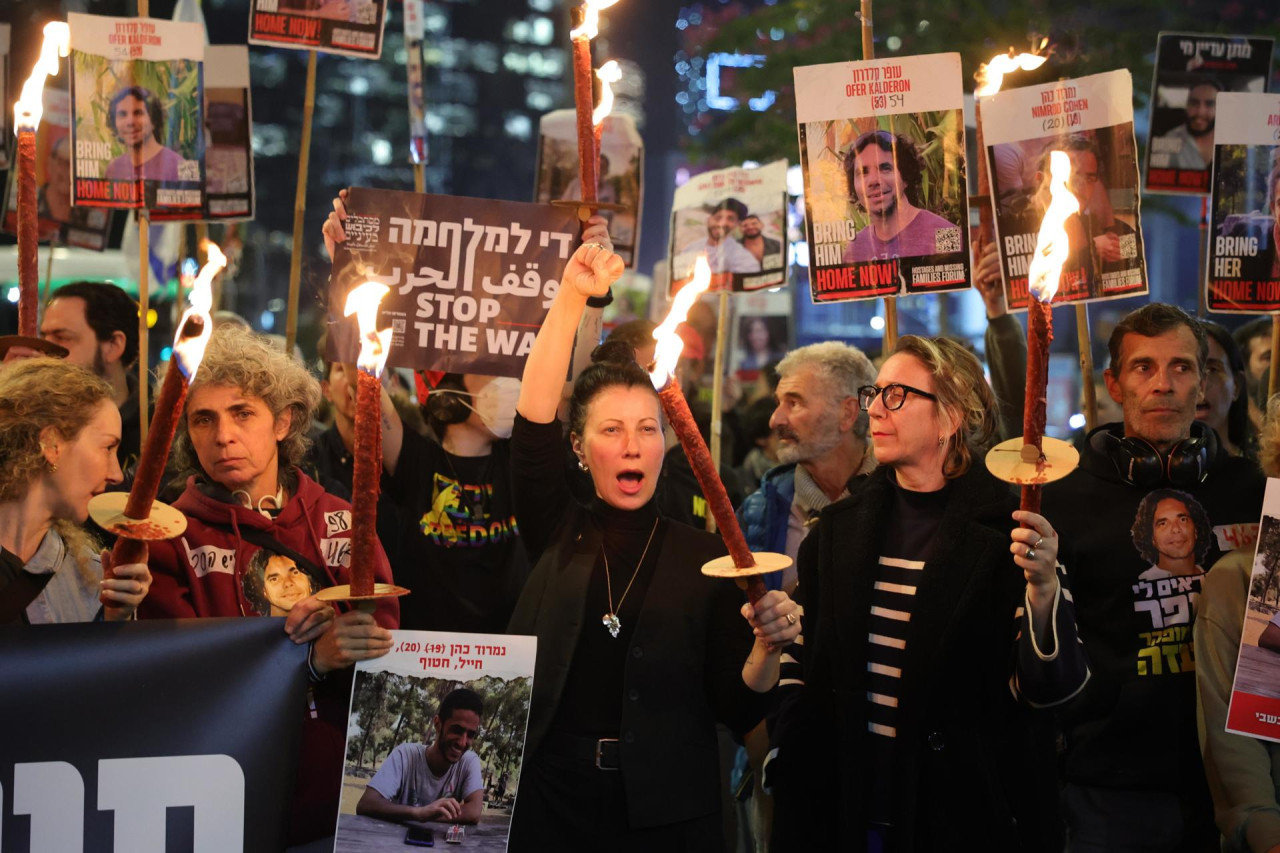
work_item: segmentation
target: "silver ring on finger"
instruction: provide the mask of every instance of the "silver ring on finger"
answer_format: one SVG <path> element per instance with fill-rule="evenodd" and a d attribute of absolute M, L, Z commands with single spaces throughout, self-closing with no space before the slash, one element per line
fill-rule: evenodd
<path fill-rule="evenodd" d="M 1027 560 L 1034 560 L 1036 555 L 1034 547 L 1028 547 L 1024 556 Z"/>
<path fill-rule="evenodd" d="M 602 250 L 605 248 L 602 244 L 593 241 L 584 243 L 583 246 L 587 248 L 593 248 Z"/>
<path fill-rule="evenodd" d="M 789 625 L 795 625 L 797 621 L 797 618 L 794 612 L 786 614 L 786 620 Z"/>
<path fill-rule="evenodd" d="M 1044 540 L 1044 536 L 1040 536 L 1034 544 L 1030 546 L 1032 550 L 1040 547 Z"/>

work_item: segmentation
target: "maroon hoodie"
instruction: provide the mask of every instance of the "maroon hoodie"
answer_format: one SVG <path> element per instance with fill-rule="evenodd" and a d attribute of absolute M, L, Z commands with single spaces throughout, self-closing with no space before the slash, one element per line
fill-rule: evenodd
<path fill-rule="evenodd" d="M 154 579 L 148 595 L 139 608 L 139 618 L 177 618 L 254 616 L 270 610 L 260 581 L 263 556 L 254 557 L 263 548 L 241 535 L 246 528 L 261 531 L 314 565 L 314 571 L 301 566 L 313 590 L 350 581 L 349 565 L 351 514 L 348 502 L 328 493 L 300 471 L 297 486 L 284 508 L 273 518 L 219 498 L 220 487 L 197 483 L 193 476 L 174 506 L 188 517 L 187 530 L 175 539 L 151 543 L 149 564 Z M 297 778 L 292 806 L 289 840 L 291 845 L 334 833 L 342 777 L 351 677 L 350 669 L 336 672 L 312 686 L 304 718 Z M 378 624 L 388 629 L 399 627 L 399 603 L 388 598 L 373 613 Z M 392 583 L 391 568 L 379 543 L 374 577 L 378 582 Z"/>

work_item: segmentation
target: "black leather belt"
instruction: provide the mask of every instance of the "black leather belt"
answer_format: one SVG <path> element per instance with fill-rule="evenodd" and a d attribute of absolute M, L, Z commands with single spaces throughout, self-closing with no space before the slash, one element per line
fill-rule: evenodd
<path fill-rule="evenodd" d="M 592 764 L 596 769 L 614 771 L 620 769 L 619 739 L 615 738 L 597 738 L 573 735 L 559 732 L 549 732 L 544 739 L 542 748 L 553 754 Z"/>

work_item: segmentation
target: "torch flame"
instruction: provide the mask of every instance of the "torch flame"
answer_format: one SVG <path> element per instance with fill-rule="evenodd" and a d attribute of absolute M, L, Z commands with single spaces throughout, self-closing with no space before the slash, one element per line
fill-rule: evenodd
<path fill-rule="evenodd" d="M 980 66 L 975 76 L 979 85 L 975 93 L 976 98 L 986 97 L 994 94 L 1000 90 L 1004 75 L 1018 70 L 1029 71 L 1038 68 L 1047 60 L 1047 56 L 1030 53 L 1013 54 L 1012 49 L 1010 51 L 992 57 L 989 63 Z"/>
<path fill-rule="evenodd" d="M 705 255 L 698 255 L 692 280 L 676 293 L 672 306 L 666 318 L 652 333 L 656 343 L 654 364 L 650 372 L 650 379 L 656 389 L 661 390 L 673 375 L 685 344 L 676 329 L 685 320 L 690 309 L 699 296 L 710 286 L 711 272 Z"/>
<path fill-rule="evenodd" d="M 213 328 L 210 312 L 213 304 L 212 283 L 214 277 L 227 265 L 227 259 L 215 243 L 205 240 L 201 245 L 207 255 L 207 261 L 196 277 L 189 295 L 190 306 L 183 314 L 178 324 L 173 349 L 173 358 L 175 363 L 189 381 L 194 377 L 198 369 Z M 190 326 L 194 334 L 184 336 L 190 321 L 196 321 Z"/>
<path fill-rule="evenodd" d="M 51 22 L 44 27 L 44 39 L 40 55 L 30 76 L 23 86 L 21 96 L 14 107 L 15 119 L 15 130 L 37 128 L 42 116 L 42 99 L 45 82 L 48 76 L 57 76 L 59 67 L 58 58 L 67 56 L 69 52 L 69 26 L 64 22 Z"/>
<path fill-rule="evenodd" d="M 589 40 L 595 38 L 598 34 L 599 11 L 615 4 L 619 0 L 585 0 L 582 6 L 583 14 L 583 21 L 581 25 L 570 32 L 570 39 L 585 38 Z"/>
<path fill-rule="evenodd" d="M 356 315 L 360 340 L 360 350 L 356 365 L 360 369 L 377 377 L 381 375 L 389 354 L 393 328 L 388 327 L 380 332 L 376 330 L 378 310 L 381 302 L 391 288 L 377 281 L 367 281 L 350 291 L 344 309 L 344 316 Z"/>
<path fill-rule="evenodd" d="M 1066 219 L 1079 211 L 1079 202 L 1067 185 L 1071 170 L 1071 163 L 1067 153 L 1056 150 L 1051 152 L 1050 163 L 1050 186 L 1051 200 L 1042 220 L 1035 249 L 1029 268 L 1029 293 L 1042 303 L 1049 303 L 1057 292 L 1062 269 L 1070 253 L 1069 239 L 1065 229 Z"/>
<path fill-rule="evenodd" d="M 612 111 L 614 100 L 611 84 L 620 81 L 623 75 L 619 65 L 616 60 L 610 60 L 596 70 L 596 75 L 601 81 L 601 95 L 600 102 L 593 111 L 592 118 L 593 126 L 599 127 L 603 121 Z"/>

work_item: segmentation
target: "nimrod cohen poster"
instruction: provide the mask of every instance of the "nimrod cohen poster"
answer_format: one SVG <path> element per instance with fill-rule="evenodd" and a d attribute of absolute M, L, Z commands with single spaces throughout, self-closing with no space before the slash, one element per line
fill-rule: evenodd
<path fill-rule="evenodd" d="M 1071 160 L 1070 188 L 1081 210 L 1066 221 L 1071 252 L 1062 274 L 1054 303 L 1089 301 L 1146 294 L 1147 282 L 1139 210 L 1139 179 L 1133 123 L 1131 76 L 1128 71 L 1115 71 L 1076 79 L 1005 90 L 982 100 L 982 126 L 990 167 L 992 199 L 1004 285 L 1010 310 L 1026 309 L 1028 270 L 1049 196 L 1049 152 L 1064 150 Z"/>
<path fill-rule="evenodd" d="M 1280 742 L 1280 586 L 1276 583 L 1280 578 L 1280 480 L 1272 478 L 1267 481 L 1256 547 L 1249 576 L 1247 599 L 1240 632 L 1240 642 L 1225 730 L 1238 734 Z M 1223 565 L 1213 571 L 1236 571 Z"/>
<path fill-rule="evenodd" d="M 1207 306 L 1212 312 L 1251 313 L 1280 311 L 1280 156 L 1280 94 L 1223 93 L 1218 100 L 1211 229 L 1208 250 Z"/>
<path fill-rule="evenodd" d="M 955 53 L 799 67 L 794 72 L 810 261 L 811 296 L 815 303 L 963 289 L 969 286 L 968 218 L 964 153 L 963 98 L 960 55 Z"/>
<path fill-rule="evenodd" d="M 1220 126 L 1217 113 L 1220 94 L 1236 92 L 1264 93 L 1267 89 L 1273 48 L 1273 39 L 1196 33 L 1161 33 L 1158 38 L 1157 57 L 1151 100 L 1150 135 L 1147 148 L 1146 190 L 1154 192 L 1204 194 L 1209 192 L 1216 126 Z"/>
<path fill-rule="evenodd" d="M 100 207 L 72 206 L 72 143 L 70 133 L 70 98 L 65 90 L 46 85 L 42 96 L 43 112 L 36 134 L 37 231 L 39 241 L 99 251 L 106 249 L 111 228 L 112 211 Z M 3 231 L 17 234 L 17 170 L 10 170 L 7 197 L 3 220 Z"/>
<path fill-rule="evenodd" d="M 247 45 L 208 45 L 205 50 L 204 120 L 207 133 L 205 156 L 205 203 L 202 208 L 177 211 L 157 211 L 152 218 L 156 221 L 179 219 L 228 222 L 252 219 L 254 208 L 254 184 L 249 57 Z"/>
<path fill-rule="evenodd" d="M 353 363 L 359 348 L 355 319 L 342 317 L 348 291 L 369 279 L 380 281 L 392 288 L 381 304 L 378 327 L 394 329 L 389 365 L 441 371 L 517 377 L 554 296 L 567 261 L 579 243 L 576 209 L 546 205 L 354 188 L 347 199 L 346 241 L 337 246 L 330 283 L 330 356 Z"/>
<path fill-rule="evenodd" d="M 202 25 L 147 18 L 113 18 L 72 13 L 68 17 L 71 33 L 73 177 L 74 205 L 119 208 L 200 208 L 203 202 L 205 138 L 202 110 L 202 66 L 205 39 Z"/>
<path fill-rule="evenodd" d="M 347 736 L 345 769 L 334 849 L 335 853 L 411 849 L 417 845 L 504 852 L 518 792 L 532 690 L 537 640 L 533 636 L 469 634 L 393 630 L 393 650 L 384 657 L 356 664 Z"/>
<path fill-rule="evenodd" d="M 253 0 L 250 13 L 249 44 L 312 50 L 376 59 L 380 57 L 385 19 L 385 0 Z"/>

